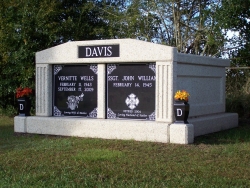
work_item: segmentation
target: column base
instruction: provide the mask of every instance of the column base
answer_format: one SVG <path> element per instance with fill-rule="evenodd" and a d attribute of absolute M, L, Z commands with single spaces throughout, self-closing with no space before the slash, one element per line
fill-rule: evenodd
<path fill-rule="evenodd" d="M 194 128 L 193 124 L 177 124 L 174 123 L 170 125 L 170 143 L 181 144 L 190 144 L 194 142 Z"/>

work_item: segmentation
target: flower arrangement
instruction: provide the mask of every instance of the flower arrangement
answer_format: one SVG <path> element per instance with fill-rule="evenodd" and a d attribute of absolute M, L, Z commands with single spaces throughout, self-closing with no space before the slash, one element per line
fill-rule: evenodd
<path fill-rule="evenodd" d="M 16 98 L 26 97 L 31 95 L 32 93 L 32 89 L 31 89 L 27 87 L 24 88 L 20 87 L 16 89 Z"/>
<path fill-rule="evenodd" d="M 178 90 L 175 94 L 174 99 L 177 100 L 183 100 L 187 102 L 188 102 L 188 97 L 191 95 L 185 90 L 180 91 L 182 90 Z"/>

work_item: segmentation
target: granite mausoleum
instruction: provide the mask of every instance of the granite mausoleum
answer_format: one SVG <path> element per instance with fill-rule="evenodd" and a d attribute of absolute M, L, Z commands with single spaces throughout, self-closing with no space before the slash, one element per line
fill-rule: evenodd
<path fill-rule="evenodd" d="M 238 115 L 234 113 L 225 113 L 225 68 L 231 64 L 228 60 L 178 53 L 176 48 L 132 39 L 117 39 L 113 40 L 80 41 L 70 42 L 51 48 L 36 53 L 36 116 L 16 116 L 14 120 L 14 131 L 21 133 L 46 134 L 55 135 L 112 139 L 132 139 L 140 141 L 146 141 L 187 144 L 193 142 L 194 137 L 231 128 L 238 126 Z M 191 96 L 189 100 L 190 108 L 188 124 L 175 124 L 173 105 L 175 92 L 182 89 L 187 90 Z"/>

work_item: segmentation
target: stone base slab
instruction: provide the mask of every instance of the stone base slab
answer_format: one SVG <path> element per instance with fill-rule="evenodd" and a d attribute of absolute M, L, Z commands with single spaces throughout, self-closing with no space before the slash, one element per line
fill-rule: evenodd
<path fill-rule="evenodd" d="M 167 143 L 169 142 L 169 123 L 163 123 L 152 121 L 130 120 L 117 120 L 97 119 L 93 119 L 78 117 L 44 117 L 34 116 L 22 117 L 16 116 L 14 121 L 15 123 L 14 127 L 15 132 L 26 133 L 42 134 L 55 135 L 67 136 L 86 137 L 94 138 L 113 139 L 132 140 L 143 141 L 147 141 Z"/>
<path fill-rule="evenodd" d="M 236 113 L 220 113 L 222 114 L 218 114 L 193 118 L 188 119 L 188 122 L 194 125 L 194 137 L 195 137 L 207 134 L 221 131 L 237 127 L 238 125 L 238 114 Z"/>
<path fill-rule="evenodd" d="M 49 135 L 74 136 L 79 137 L 99 138 L 108 139 L 116 139 L 129 140 L 146 141 L 166 143 L 173 143 L 188 144 L 193 142 L 193 137 L 203 135 L 228 129 L 233 128 L 238 126 L 238 115 L 235 113 L 224 113 L 220 114 L 188 119 L 189 124 L 172 124 L 168 122 L 143 121 L 139 120 L 119 120 L 97 119 L 93 119 L 78 117 L 50 117 L 30 116 L 26 117 L 16 116 L 14 119 L 14 131 L 18 133 L 48 134 Z"/>

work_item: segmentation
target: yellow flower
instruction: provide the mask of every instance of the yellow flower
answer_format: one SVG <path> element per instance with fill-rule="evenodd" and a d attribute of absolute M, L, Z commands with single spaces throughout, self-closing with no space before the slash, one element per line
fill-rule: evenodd
<path fill-rule="evenodd" d="M 175 94 L 174 98 L 176 99 L 174 100 L 184 100 L 188 102 L 188 97 L 191 95 L 186 91 L 184 90 L 180 91 L 182 90 L 178 90 Z"/>

